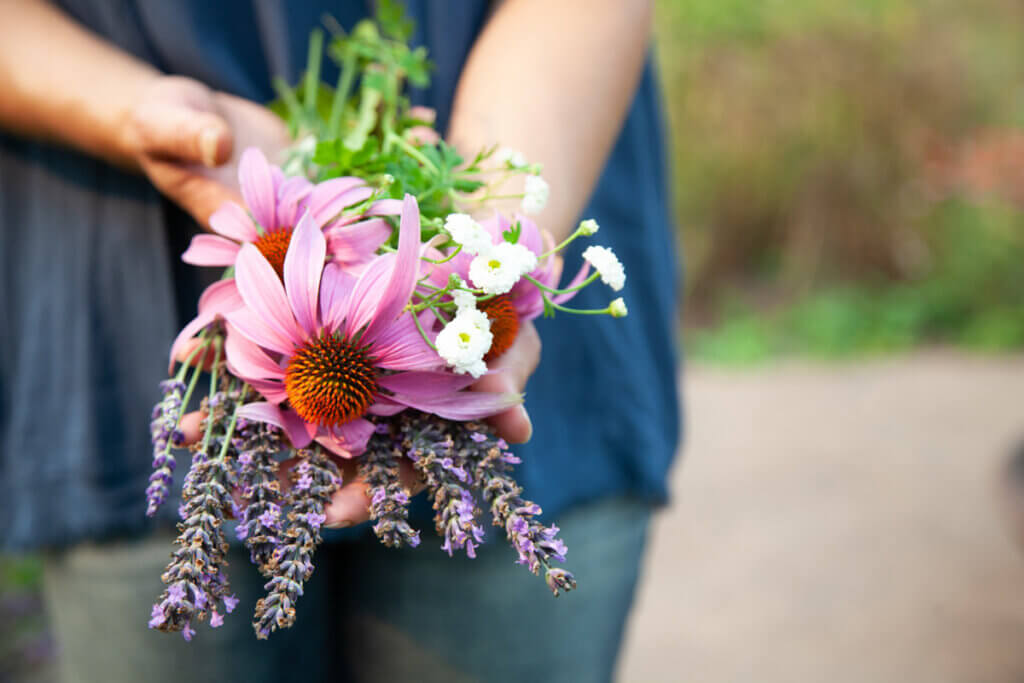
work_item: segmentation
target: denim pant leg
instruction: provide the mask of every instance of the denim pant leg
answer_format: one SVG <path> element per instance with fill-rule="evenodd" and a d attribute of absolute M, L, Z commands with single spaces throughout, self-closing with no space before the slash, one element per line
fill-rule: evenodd
<path fill-rule="evenodd" d="M 193 641 L 187 644 L 180 634 L 167 634 L 146 629 L 150 608 L 164 587 L 159 578 L 173 548 L 173 537 L 167 532 L 140 540 L 80 545 L 44 558 L 44 590 L 51 626 L 58 648 L 58 666 L 62 683 L 224 683 L 243 680 L 247 683 L 335 680 L 328 668 L 331 639 L 326 628 L 329 603 L 326 573 L 315 572 L 307 586 L 307 599 L 301 601 L 297 626 L 272 635 L 268 641 L 257 641 L 250 623 L 256 600 L 263 595 L 264 580 L 250 564 L 246 551 L 233 543 L 228 557 L 231 586 L 241 602 L 220 628 L 211 629 L 208 622 L 197 626 Z"/>
<path fill-rule="evenodd" d="M 569 548 L 566 565 L 580 582 L 577 590 L 554 599 L 543 580 L 515 563 L 516 555 L 494 528 L 475 561 L 461 555 L 451 559 L 439 549 L 438 538 L 426 529 L 418 549 L 396 551 L 371 543 L 335 546 L 335 567 L 344 567 L 346 605 L 337 611 L 341 618 L 340 668 L 357 681 L 484 681 L 488 683 L 531 681 L 586 683 L 612 679 L 639 572 L 652 506 L 631 499 L 611 499 L 571 510 L 560 517 L 562 536 Z"/>

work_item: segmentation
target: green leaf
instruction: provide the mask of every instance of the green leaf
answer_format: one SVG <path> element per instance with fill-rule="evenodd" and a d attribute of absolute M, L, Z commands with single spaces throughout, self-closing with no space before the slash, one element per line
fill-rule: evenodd
<path fill-rule="evenodd" d="M 514 244 L 517 243 L 520 237 L 522 228 L 520 221 L 517 220 L 508 230 L 503 231 L 503 236 L 507 242 Z"/>

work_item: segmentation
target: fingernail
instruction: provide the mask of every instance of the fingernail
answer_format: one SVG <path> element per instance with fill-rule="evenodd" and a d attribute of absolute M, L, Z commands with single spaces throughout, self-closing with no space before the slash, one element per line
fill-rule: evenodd
<path fill-rule="evenodd" d="M 209 167 L 213 167 L 217 165 L 217 151 L 219 139 L 219 131 L 215 128 L 211 127 L 205 129 L 200 133 L 199 144 L 201 159 L 203 164 Z"/>
<path fill-rule="evenodd" d="M 352 526 L 353 522 L 350 520 L 342 520 L 330 523 L 324 526 L 331 529 L 337 529 L 346 528 Z"/>
<path fill-rule="evenodd" d="M 529 441 L 532 437 L 533 431 L 533 427 L 532 422 L 528 413 L 524 406 L 520 405 L 519 408 L 522 416 L 526 422 L 528 427 L 527 433 L 526 437 L 524 441 Z"/>

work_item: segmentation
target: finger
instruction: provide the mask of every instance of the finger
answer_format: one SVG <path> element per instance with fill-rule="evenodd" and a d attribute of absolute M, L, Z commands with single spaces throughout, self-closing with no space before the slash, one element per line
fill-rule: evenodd
<path fill-rule="evenodd" d="M 140 161 L 144 171 L 160 192 L 190 213 L 202 227 L 208 227 L 209 217 L 227 201 L 243 204 L 240 192 L 216 180 L 203 175 L 200 168 L 186 166 L 152 157 L 142 157 Z"/>
<path fill-rule="evenodd" d="M 204 341 L 196 337 L 185 342 L 175 355 L 175 360 L 180 363 L 188 362 L 192 366 L 201 366 L 203 370 L 210 370 L 216 357 L 216 352 L 212 345 L 204 351 L 198 353 L 193 357 L 189 358 Z M 223 362 L 223 353 L 221 357 L 221 362 Z"/>
<path fill-rule="evenodd" d="M 371 500 L 368 483 L 357 474 L 356 463 L 349 461 L 342 469 L 351 473 L 348 477 L 342 476 L 346 482 L 340 490 L 334 494 L 331 502 L 324 511 L 326 518 L 325 525 L 331 528 L 343 528 L 364 522 L 370 519 L 369 510 Z M 404 488 L 413 496 L 425 489 L 425 482 L 408 461 L 403 459 L 399 464 L 399 479 Z"/>
<path fill-rule="evenodd" d="M 139 151 L 144 155 L 182 163 L 201 164 L 210 167 L 221 165 L 231 158 L 234 138 L 227 122 L 218 114 L 190 107 L 170 104 L 158 99 L 141 105 L 133 114 L 132 122 L 138 139 Z"/>
<path fill-rule="evenodd" d="M 536 368 L 540 358 L 541 343 L 535 327 L 532 323 L 527 323 L 522 326 L 512 347 L 491 365 L 495 371 L 483 377 L 472 386 L 474 390 L 501 393 L 519 393 L 523 391 L 530 376 Z M 486 420 L 502 438 L 511 443 L 525 443 L 531 438 L 533 429 L 529 414 L 523 405 L 517 405 Z"/>
<path fill-rule="evenodd" d="M 183 446 L 187 446 L 198 442 L 201 432 L 202 423 L 206 416 L 204 412 L 200 411 L 193 411 L 183 415 L 179 424 L 179 428 L 184 435 L 184 441 Z"/>

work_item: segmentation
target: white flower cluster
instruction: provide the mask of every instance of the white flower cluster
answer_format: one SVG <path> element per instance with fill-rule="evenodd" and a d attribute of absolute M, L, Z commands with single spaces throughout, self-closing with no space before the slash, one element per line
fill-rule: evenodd
<path fill-rule="evenodd" d="M 462 245 L 462 250 L 475 256 L 470 265 L 469 276 L 474 286 L 490 294 L 497 295 L 506 293 L 512 289 L 522 276 L 536 269 L 538 260 L 536 254 L 525 246 L 503 241 L 495 245 L 489 232 L 467 214 L 451 214 L 446 218 L 445 229 L 454 241 Z"/>
<path fill-rule="evenodd" d="M 606 247 L 593 245 L 586 248 L 582 254 L 584 259 L 592 265 L 598 273 L 602 281 L 616 291 L 620 290 L 624 287 L 626 276 L 623 266 L 612 250 Z"/>
<path fill-rule="evenodd" d="M 503 242 L 480 254 L 470 263 L 469 276 L 474 285 L 489 294 L 498 295 L 506 293 L 512 289 L 522 276 L 536 269 L 538 260 L 536 254 L 523 245 Z"/>
<path fill-rule="evenodd" d="M 475 308 L 476 300 L 472 294 L 463 290 L 454 290 L 452 295 L 457 307 L 456 317 L 444 327 L 436 338 L 436 346 L 439 354 L 456 373 L 472 375 L 476 379 L 488 371 L 483 358 L 490 349 L 493 341 L 493 335 L 490 330 L 490 321 L 486 314 Z"/>
<path fill-rule="evenodd" d="M 447 216 L 445 223 L 445 229 L 455 242 L 461 244 L 464 251 L 474 255 L 478 254 L 491 248 L 493 243 L 491 236 L 480 224 L 467 214 L 454 213 Z"/>
<path fill-rule="evenodd" d="M 527 175 L 525 179 L 524 195 L 522 201 L 522 208 L 525 213 L 530 214 L 535 214 L 541 212 L 545 207 L 549 198 L 550 192 L 550 188 L 547 182 L 539 175 Z"/>
<path fill-rule="evenodd" d="M 495 159 L 502 164 L 506 164 L 512 168 L 517 169 L 527 166 L 527 162 L 524 155 L 520 151 L 507 147 L 501 147 L 495 154 Z"/>

